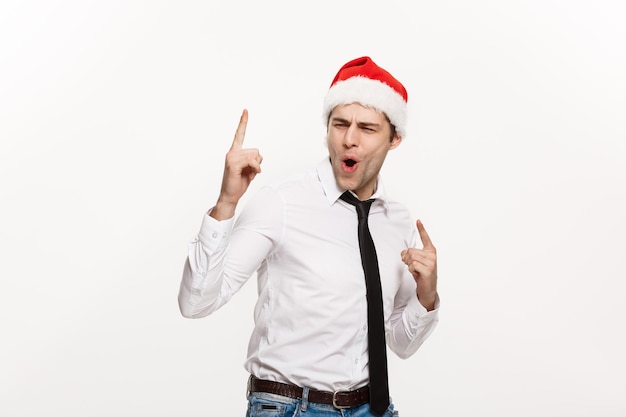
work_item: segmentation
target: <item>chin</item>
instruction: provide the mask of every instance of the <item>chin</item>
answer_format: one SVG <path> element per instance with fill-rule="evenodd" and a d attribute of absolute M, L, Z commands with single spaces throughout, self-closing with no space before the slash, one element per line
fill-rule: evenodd
<path fill-rule="evenodd" d="M 357 187 L 358 189 L 358 184 L 351 181 L 342 181 L 341 179 L 337 179 L 337 184 L 338 184 L 340 188 L 347 190 L 355 190 Z"/>

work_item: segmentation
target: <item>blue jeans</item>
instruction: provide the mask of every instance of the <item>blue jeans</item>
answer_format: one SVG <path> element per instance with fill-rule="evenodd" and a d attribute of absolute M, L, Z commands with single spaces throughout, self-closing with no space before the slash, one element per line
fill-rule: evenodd
<path fill-rule="evenodd" d="M 306 389 L 302 399 L 294 399 L 273 394 L 255 392 L 248 395 L 248 408 L 246 417 L 375 417 L 370 411 L 368 404 L 348 409 L 336 409 L 331 405 L 307 402 L 307 392 Z M 398 412 L 394 410 L 393 404 L 390 404 L 389 409 L 385 412 L 384 417 L 390 417 L 399 416 Z"/>

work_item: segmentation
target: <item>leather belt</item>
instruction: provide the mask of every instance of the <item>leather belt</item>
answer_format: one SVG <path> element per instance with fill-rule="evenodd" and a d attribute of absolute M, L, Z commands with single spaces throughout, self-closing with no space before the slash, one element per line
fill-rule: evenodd
<path fill-rule="evenodd" d="M 333 392 L 325 391 L 309 390 L 308 397 L 309 402 L 332 405 L 339 409 L 350 408 L 362 405 L 369 402 L 369 387 L 367 386 L 351 391 L 339 391 Z M 299 386 L 261 379 L 251 376 L 249 380 L 248 387 L 249 392 L 258 392 L 269 393 L 296 399 L 302 399 L 303 389 Z"/>

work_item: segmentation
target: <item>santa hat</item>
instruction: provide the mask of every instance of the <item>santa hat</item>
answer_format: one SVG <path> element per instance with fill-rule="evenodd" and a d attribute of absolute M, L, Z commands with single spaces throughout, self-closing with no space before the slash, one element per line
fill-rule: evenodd
<path fill-rule="evenodd" d="M 399 136 L 404 137 L 406 133 L 407 115 L 407 103 L 408 97 L 407 92 L 403 85 L 388 72 L 373 62 L 371 58 L 366 56 L 352 60 L 344 65 L 337 73 L 324 100 L 323 117 L 325 123 L 327 123 L 329 115 L 337 105 L 355 103 L 374 108 L 386 114 L 390 121 L 394 125 Z"/>

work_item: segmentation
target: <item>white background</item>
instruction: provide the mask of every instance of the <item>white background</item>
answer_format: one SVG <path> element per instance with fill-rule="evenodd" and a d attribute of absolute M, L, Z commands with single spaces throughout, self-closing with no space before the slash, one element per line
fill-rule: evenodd
<path fill-rule="evenodd" d="M 250 192 L 273 179 L 317 163 L 325 154 L 321 102 L 336 70 L 348 60 L 367 54 L 403 81 L 410 93 L 409 135 L 389 156 L 383 173 L 387 189 L 425 223 L 439 251 L 441 308 L 440 325 L 418 353 L 407 361 L 390 358 L 392 395 L 402 416 L 626 416 L 625 306 L 626 160 L 626 5 L 620 1 L 319 1 L 306 3 L 282 1 L 6 1 L 0 7 L 0 409 L 1 416 L 243 416 L 245 374 L 243 367 L 256 289 L 253 279 L 236 298 L 213 316 L 196 321 L 181 318 L 175 299 L 188 244 L 217 195 L 224 157 L 244 106 L 251 112 L 246 145 L 260 148 L 266 161 Z"/>

